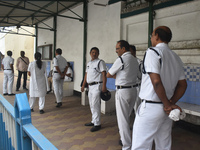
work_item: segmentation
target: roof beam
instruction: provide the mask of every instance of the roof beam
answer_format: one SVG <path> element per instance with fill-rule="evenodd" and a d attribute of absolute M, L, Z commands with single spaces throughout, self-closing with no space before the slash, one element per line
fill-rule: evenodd
<path fill-rule="evenodd" d="M 77 16 L 82 20 L 83 20 L 83 17 L 82 17 L 70 9 L 68 8 L 70 7 L 67 7 L 58 1 L 58 3 L 64 7 Z"/>
<path fill-rule="evenodd" d="M 15 9 L 15 7 L 19 6 L 22 2 L 20 2 L 14 7 L 12 7 L 13 9 L 0 21 L 0 23 L 4 21 Z M 1 3 L 1 5 L 2 5 L 2 4 Z"/>

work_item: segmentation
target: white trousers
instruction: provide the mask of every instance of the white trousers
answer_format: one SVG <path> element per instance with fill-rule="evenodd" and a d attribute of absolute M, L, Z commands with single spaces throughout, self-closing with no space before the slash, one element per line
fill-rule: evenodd
<path fill-rule="evenodd" d="M 156 150 L 170 150 L 171 148 L 171 137 L 172 121 L 164 111 L 163 108 L 163 104 L 147 103 L 144 100 L 139 107 L 137 111 L 136 118 L 133 127 L 132 150 L 152 150 L 152 145 L 154 139 L 155 142 Z"/>
<path fill-rule="evenodd" d="M 14 79 L 14 72 L 13 74 L 12 70 L 4 70 L 4 74 L 3 87 L 3 93 L 13 94 L 12 93 Z"/>
<path fill-rule="evenodd" d="M 45 97 L 39 97 L 39 110 L 43 110 L 44 109 L 45 101 Z M 35 104 L 36 97 L 30 97 L 29 100 L 29 104 L 31 109 L 33 109 Z"/>
<path fill-rule="evenodd" d="M 138 86 L 137 88 L 136 86 L 137 94 L 136 99 L 134 107 L 135 115 L 136 113 L 138 108 L 141 103 L 141 100 L 139 96 L 140 88 L 140 86 Z"/>
<path fill-rule="evenodd" d="M 92 120 L 91 122 L 96 126 L 101 125 L 100 119 L 101 115 L 101 101 L 100 94 L 102 87 L 102 85 L 101 84 L 97 84 L 95 85 L 89 86 L 89 91 L 88 95 L 90 107 L 91 112 L 92 116 Z"/>
<path fill-rule="evenodd" d="M 137 93 L 136 88 L 128 88 L 126 89 L 118 89 L 117 88 L 115 97 L 116 103 L 116 107 L 117 119 L 119 131 L 120 137 L 123 145 L 122 150 L 130 150 L 131 148 L 131 138 L 130 121 L 130 114 L 131 114 L 133 110 L 136 97 Z"/>
<path fill-rule="evenodd" d="M 57 103 L 58 103 L 62 102 L 63 94 L 63 87 L 64 79 L 61 79 L 59 73 L 54 73 L 53 77 L 53 81 L 54 91 Z"/>

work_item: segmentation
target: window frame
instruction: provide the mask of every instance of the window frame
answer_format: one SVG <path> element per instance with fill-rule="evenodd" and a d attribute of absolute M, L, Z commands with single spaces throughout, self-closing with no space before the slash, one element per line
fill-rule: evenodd
<path fill-rule="evenodd" d="M 47 45 L 42 45 L 37 47 L 37 52 L 40 52 L 42 56 L 42 60 L 52 60 L 52 54 L 53 56 L 52 51 L 53 44 L 49 44 Z M 49 55 L 47 58 L 46 54 L 45 56 L 46 50 L 49 50 L 47 52 Z M 40 49 L 42 50 L 39 50 Z"/>

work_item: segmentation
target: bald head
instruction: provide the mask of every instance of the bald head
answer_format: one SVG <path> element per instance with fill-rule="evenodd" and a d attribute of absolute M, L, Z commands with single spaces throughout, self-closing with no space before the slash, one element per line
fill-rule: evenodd
<path fill-rule="evenodd" d="M 172 37 L 172 33 L 169 27 L 165 26 L 161 26 L 157 27 L 154 31 L 155 31 L 155 36 L 157 34 L 161 41 L 164 42 L 169 43 L 170 42 Z"/>

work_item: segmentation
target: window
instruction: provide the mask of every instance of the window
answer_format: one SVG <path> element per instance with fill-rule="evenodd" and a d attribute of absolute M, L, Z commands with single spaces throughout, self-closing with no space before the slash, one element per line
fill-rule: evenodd
<path fill-rule="evenodd" d="M 38 46 L 37 51 L 38 53 L 39 51 L 42 55 L 42 60 L 52 60 L 52 44 L 50 44 L 48 45 Z"/>

